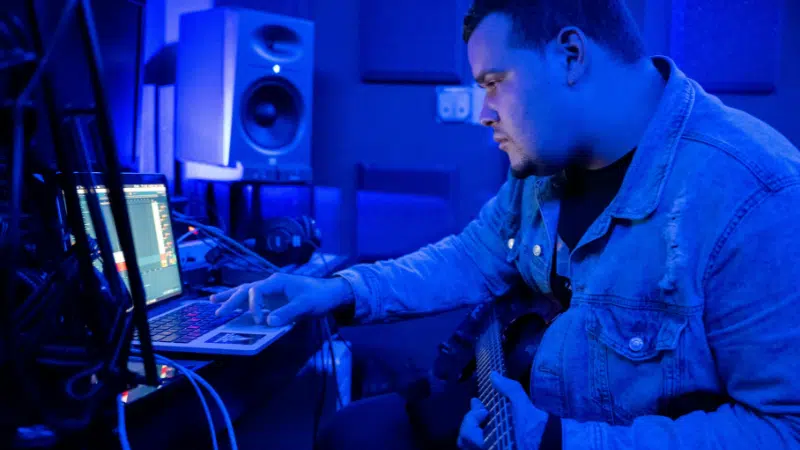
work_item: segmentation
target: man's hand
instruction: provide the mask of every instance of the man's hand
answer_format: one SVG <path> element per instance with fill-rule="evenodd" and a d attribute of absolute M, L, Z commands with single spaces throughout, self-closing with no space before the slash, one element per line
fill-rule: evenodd
<path fill-rule="evenodd" d="M 530 400 L 527 394 L 519 383 L 493 372 L 490 377 L 493 386 L 496 391 L 507 398 L 511 404 L 513 425 L 516 432 L 517 448 L 524 449 L 538 449 L 544 429 L 549 416 L 535 407 Z M 471 402 L 471 409 L 465 416 L 462 422 L 458 439 L 458 447 L 464 449 L 484 449 L 484 437 L 483 428 L 488 417 L 488 412 L 478 399 L 473 398 Z"/>
<path fill-rule="evenodd" d="M 246 284 L 212 296 L 210 299 L 212 303 L 222 303 L 221 307 L 217 310 L 217 315 L 222 315 L 240 308 L 249 308 L 256 323 L 261 323 L 264 313 L 268 314 L 267 325 L 275 327 L 290 324 L 299 319 L 324 315 L 352 300 L 352 292 L 347 281 L 339 278 L 323 279 L 284 274 L 276 274 L 257 282 Z"/>

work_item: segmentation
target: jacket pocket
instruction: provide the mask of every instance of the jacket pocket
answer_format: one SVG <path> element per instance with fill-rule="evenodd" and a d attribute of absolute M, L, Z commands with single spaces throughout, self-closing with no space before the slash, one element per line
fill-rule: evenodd
<path fill-rule="evenodd" d="M 688 322 L 687 317 L 660 311 L 642 310 L 608 306 L 592 308 L 586 324 L 586 329 L 592 351 L 591 365 L 593 398 L 607 413 L 607 418 L 615 423 L 628 423 L 638 416 L 655 413 L 663 399 L 671 397 L 678 390 L 681 354 L 680 349 L 681 337 Z"/>

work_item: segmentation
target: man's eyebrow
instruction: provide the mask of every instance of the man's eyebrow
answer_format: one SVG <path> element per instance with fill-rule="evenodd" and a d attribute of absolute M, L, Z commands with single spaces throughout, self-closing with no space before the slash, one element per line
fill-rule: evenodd
<path fill-rule="evenodd" d="M 481 71 L 475 78 L 476 82 L 480 85 L 484 85 L 487 81 L 485 80 L 487 76 L 496 74 L 502 72 L 500 69 L 488 69 Z"/>

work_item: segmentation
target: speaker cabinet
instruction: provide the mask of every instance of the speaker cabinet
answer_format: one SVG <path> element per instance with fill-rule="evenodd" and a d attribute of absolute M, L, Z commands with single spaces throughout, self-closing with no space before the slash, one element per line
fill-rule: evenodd
<path fill-rule="evenodd" d="M 176 155 L 179 160 L 229 167 L 243 166 L 242 179 L 252 181 L 311 181 L 311 131 L 313 87 L 314 24 L 306 20 L 258 11 L 233 8 L 214 8 L 185 14 L 180 19 L 180 40 L 178 44 L 176 86 Z"/>

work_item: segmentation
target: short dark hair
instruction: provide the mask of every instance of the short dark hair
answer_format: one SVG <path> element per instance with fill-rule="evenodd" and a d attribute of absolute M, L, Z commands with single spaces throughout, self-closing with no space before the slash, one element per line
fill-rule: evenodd
<path fill-rule="evenodd" d="M 474 31 L 487 16 L 493 13 L 501 13 L 506 15 L 512 20 L 514 45 L 532 45 L 540 50 L 548 42 L 556 38 L 560 30 L 565 27 L 572 26 L 579 28 L 589 37 L 605 46 L 624 61 L 633 62 L 645 56 L 644 45 L 638 27 L 623 0 L 475 0 L 463 21 L 463 42 L 468 42 Z"/>

